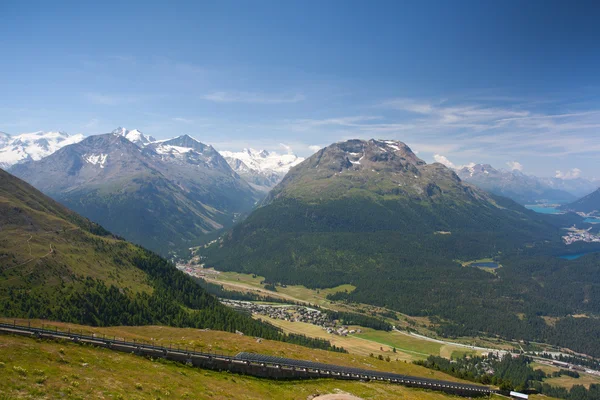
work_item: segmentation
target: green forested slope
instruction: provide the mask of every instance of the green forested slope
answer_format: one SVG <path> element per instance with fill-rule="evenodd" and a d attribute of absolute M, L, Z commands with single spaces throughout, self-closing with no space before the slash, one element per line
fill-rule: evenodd
<path fill-rule="evenodd" d="M 541 255 L 567 251 L 560 240 L 561 229 L 545 217 L 527 210 L 510 200 L 490 195 L 461 182 L 452 171 L 438 164 L 426 165 L 399 142 L 381 141 L 350 141 L 330 146 L 291 170 L 282 183 L 271 192 L 265 204 L 215 244 L 201 251 L 209 264 L 221 269 L 260 274 L 272 283 L 301 284 L 311 287 L 332 287 L 346 282 L 357 287 L 353 292 L 337 294 L 334 299 L 381 305 L 413 315 L 431 316 L 443 335 L 497 334 L 509 338 L 523 338 L 553 341 L 600 354 L 600 350 L 586 338 L 600 335 L 600 324 L 597 318 L 575 319 L 566 316 L 582 312 L 591 315 L 599 314 L 600 265 L 592 255 L 571 262 Z M 462 266 L 460 261 L 476 260 L 485 257 L 498 258 L 504 267 L 493 273 Z M 555 326 L 549 325 L 540 316 L 560 317 Z M 567 332 L 577 326 L 582 333 L 568 337 Z"/>
<path fill-rule="evenodd" d="M 0 171 L 0 316 L 9 317 L 40 318 L 100 326 L 162 324 L 185 327 L 207 328 L 230 331 L 239 330 L 247 334 L 304 344 L 314 347 L 329 348 L 329 342 L 284 335 L 274 327 L 264 324 L 224 306 L 171 264 L 157 255 L 113 236 L 99 226 L 75 214 L 8 173 Z"/>

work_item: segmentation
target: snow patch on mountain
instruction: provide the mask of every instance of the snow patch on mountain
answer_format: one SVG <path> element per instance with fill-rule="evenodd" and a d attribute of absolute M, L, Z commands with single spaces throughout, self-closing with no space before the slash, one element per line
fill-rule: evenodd
<path fill-rule="evenodd" d="M 176 146 L 168 145 L 159 145 L 155 147 L 155 151 L 160 154 L 183 154 L 188 153 L 192 151 L 194 151 L 194 149 L 187 147 Z"/>
<path fill-rule="evenodd" d="M 272 172 L 284 174 L 292 167 L 298 164 L 305 159 L 292 153 L 284 154 L 280 154 L 276 152 L 271 152 L 264 150 L 257 150 L 250 148 L 246 148 L 240 152 L 220 151 L 221 155 L 229 162 L 230 159 L 237 159 L 243 162 L 248 169 L 259 172 Z"/>
<path fill-rule="evenodd" d="M 119 127 L 111 132 L 112 134 L 124 137 L 133 143 L 141 147 L 145 146 L 156 141 L 152 136 L 147 136 L 137 129 L 129 130 L 123 127 Z"/>
<path fill-rule="evenodd" d="M 71 136 L 64 132 L 49 132 L 37 131 L 39 132 L 27 133 L 13 136 L 0 132 L 0 167 L 6 168 L 19 163 L 30 161 L 36 161 L 53 153 L 62 147 L 79 142 L 85 138 L 82 134 L 77 134 Z"/>
<path fill-rule="evenodd" d="M 270 152 L 266 150 L 257 150 L 250 148 L 246 148 L 239 152 L 221 151 L 220 153 L 231 167 L 237 173 L 260 190 L 267 190 L 271 188 L 281 181 L 290 168 L 304 161 L 304 158 L 298 156 L 292 153 L 289 149 L 287 154 L 280 154 L 276 152 Z"/>
<path fill-rule="evenodd" d="M 101 169 L 105 167 L 104 166 L 108 156 L 107 154 L 85 154 L 83 157 L 86 162 L 95 165 L 99 165 Z"/>

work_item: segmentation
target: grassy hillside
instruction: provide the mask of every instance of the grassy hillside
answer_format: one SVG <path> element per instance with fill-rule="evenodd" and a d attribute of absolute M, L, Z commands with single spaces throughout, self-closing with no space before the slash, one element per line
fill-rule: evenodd
<path fill-rule="evenodd" d="M 184 398 L 253 399 L 275 398 L 280 399 L 307 399 L 310 395 L 343 392 L 370 399 L 404 398 L 409 399 L 441 399 L 453 397 L 444 394 L 388 384 L 328 380 L 302 381 L 272 381 L 226 373 L 214 372 L 157 360 L 149 360 L 138 356 L 69 343 L 38 340 L 14 336 L 0 335 L 2 350 L 0 354 L 0 372 L 5 378 L 0 380 L 0 391 L 10 398 L 30 397 L 67 398 Z M 315 361 L 456 381 L 454 377 L 409 363 L 392 361 L 388 362 L 366 357 L 316 350 L 290 344 L 265 340 L 259 344 L 254 338 L 221 332 L 151 326 L 145 327 L 116 327 L 91 329 L 81 325 L 43 322 L 48 326 L 57 326 L 61 329 L 68 328 L 132 339 L 192 347 L 203 350 L 234 354 L 242 350 Z M 32 321 L 36 325 L 43 321 Z"/>
<path fill-rule="evenodd" d="M 0 170 L 0 258 L 0 316 L 12 317 L 46 318 L 99 326 L 160 324 L 235 331 L 239 330 L 248 334 L 329 349 L 329 342 L 282 334 L 277 328 L 264 324 L 224 306 L 171 264 L 155 254 L 111 235 L 103 229 L 63 207 L 22 181 Z"/>

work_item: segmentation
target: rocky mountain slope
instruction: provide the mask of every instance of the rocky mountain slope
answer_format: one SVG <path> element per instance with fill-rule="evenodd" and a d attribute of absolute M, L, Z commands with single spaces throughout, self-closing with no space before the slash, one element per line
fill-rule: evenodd
<path fill-rule="evenodd" d="M 39 132 L 28 133 L 12 136 L 6 133 L 0 132 L 0 168 L 6 168 L 19 163 L 38 160 L 53 153 L 62 147 L 67 145 L 76 143 L 83 140 L 84 136 L 80 134 L 71 136 L 64 132 L 47 132 L 37 131 Z"/>
<path fill-rule="evenodd" d="M 290 168 L 302 162 L 305 158 L 299 157 L 292 153 L 284 154 L 279 154 L 275 152 L 269 152 L 265 150 L 244 149 L 240 152 L 221 151 L 220 153 L 226 160 L 234 171 L 256 188 L 262 191 L 268 191 L 281 181 Z"/>
<path fill-rule="evenodd" d="M 548 182 L 547 180 L 525 174 L 516 170 L 510 171 L 502 170 L 498 170 L 487 164 L 477 164 L 464 167 L 457 172 L 458 176 L 464 181 L 471 183 L 483 189 L 492 193 L 510 198 L 521 204 L 533 204 L 539 202 L 557 202 L 561 203 L 571 201 L 577 197 L 564 189 L 557 188 L 562 186 L 555 182 Z"/>
<path fill-rule="evenodd" d="M 455 172 L 441 164 L 427 164 L 416 156 L 404 143 L 388 140 L 351 140 L 328 146 L 293 168 L 271 192 L 262 205 L 218 241 L 200 252 L 207 264 L 219 269 L 253 273 L 264 276 L 269 283 L 300 284 L 315 288 L 330 287 L 347 283 L 355 285 L 355 291 L 333 295 L 334 300 L 374 304 L 391 308 L 413 315 L 428 316 L 437 324 L 440 334 L 453 335 L 489 333 L 509 337 L 525 337 L 570 342 L 568 324 L 591 321 L 568 321 L 560 329 L 549 333 L 539 315 L 567 315 L 575 310 L 600 311 L 600 299 L 582 304 L 580 296 L 584 296 L 586 279 L 600 267 L 584 258 L 576 261 L 578 269 L 561 259 L 546 256 L 541 263 L 538 255 L 566 251 L 560 239 L 560 230 L 551 218 L 528 210 L 509 199 L 490 194 L 462 181 Z M 490 257 L 500 260 L 519 254 L 493 273 L 467 266 L 469 261 Z M 585 336 L 579 336 L 576 345 L 585 348 Z M 600 288 L 598 278 L 593 278 L 592 287 Z M 600 334 L 600 324 L 596 323 L 593 331 Z"/>
<path fill-rule="evenodd" d="M 45 193 L 85 216 L 102 224 L 115 233 L 162 254 L 167 254 L 171 251 L 186 249 L 204 234 L 229 226 L 243 213 L 249 211 L 257 200 L 255 191 L 235 173 L 215 150 L 187 136 L 177 138 L 140 147 L 121 135 L 106 134 L 89 137 L 79 143 L 64 147 L 53 154 L 38 161 L 15 166 L 11 171 Z"/>
<path fill-rule="evenodd" d="M 573 202 L 562 206 L 562 209 L 586 214 L 592 216 L 600 216 L 600 187 L 598 189 L 582 198 L 577 200 Z"/>

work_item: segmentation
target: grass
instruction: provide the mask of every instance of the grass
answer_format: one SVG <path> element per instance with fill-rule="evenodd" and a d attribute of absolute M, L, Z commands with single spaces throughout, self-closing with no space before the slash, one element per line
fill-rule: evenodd
<path fill-rule="evenodd" d="M 86 334 L 105 335 L 130 340 L 151 342 L 157 345 L 186 347 L 194 350 L 234 355 L 242 351 L 327 363 L 420 376 L 433 377 L 446 380 L 461 381 L 448 375 L 409 363 L 382 361 L 369 357 L 369 353 L 358 354 L 354 353 L 346 354 L 314 349 L 277 341 L 263 340 L 259 342 L 253 337 L 239 335 L 222 331 L 202 330 L 190 328 L 175 328 L 163 326 L 128 326 L 106 327 L 99 328 L 73 324 L 35 320 L 31 320 L 32 326 L 39 326 L 43 324 L 48 329 L 57 328 L 64 331 L 68 329 Z M 27 325 L 28 321 L 16 319 L 17 324 Z M 12 323 L 13 319 L 0 318 L 1 322 Z M 383 354 L 392 356 L 391 348 Z M 307 324 L 318 330 L 322 330 L 314 325 Z M 5 336 L 0 335 L 0 344 Z M 282 323 L 287 321 L 276 320 Z"/>
<path fill-rule="evenodd" d="M 275 292 L 264 289 L 264 285 L 260 283 L 265 278 L 255 275 L 238 273 L 234 272 L 222 272 L 210 277 L 206 280 L 223 285 L 230 289 L 237 290 L 254 291 L 258 291 L 262 294 L 267 294 L 273 297 L 278 297 L 290 300 L 318 305 L 328 308 L 332 306 L 332 302 L 325 298 L 330 294 L 342 291 L 352 291 L 356 288 L 349 284 L 340 285 L 334 288 L 312 290 L 300 285 L 289 285 L 286 287 L 277 286 L 277 292 Z"/>
<path fill-rule="evenodd" d="M 600 384 L 600 376 L 597 376 L 581 372 L 579 378 L 575 378 L 568 376 L 564 375 L 559 377 L 545 379 L 544 382 L 549 384 L 553 386 L 559 386 L 571 389 L 570 388 L 575 385 L 582 385 L 588 388 L 592 384 Z M 561 368 L 535 362 L 530 365 L 534 369 L 542 369 L 545 373 L 550 374 L 553 372 L 558 372 Z"/>
<path fill-rule="evenodd" d="M 462 358 L 465 356 L 467 356 L 477 354 L 477 352 L 470 350 L 461 349 L 459 350 L 452 350 L 450 357 L 447 358 L 455 359 Z"/>
<path fill-rule="evenodd" d="M 384 358 L 388 356 L 394 360 L 411 362 L 415 360 L 426 359 L 430 354 L 449 357 L 456 351 L 464 351 L 471 354 L 474 352 L 455 346 L 445 345 L 409 336 L 400 332 L 391 332 L 379 331 L 367 328 L 361 328 L 364 333 L 345 336 L 331 335 L 318 326 L 301 322 L 294 322 L 275 319 L 260 315 L 255 317 L 282 328 L 286 333 L 295 333 L 329 340 L 333 345 L 344 347 L 349 353 L 364 356 L 372 354 L 376 357 L 381 354 Z M 353 325 L 350 329 L 357 329 Z M 396 353 L 392 352 L 395 346 Z"/>
<path fill-rule="evenodd" d="M 61 214 L 53 214 L 49 209 L 62 207 L 49 200 L 40 199 L 36 206 L 44 210 L 31 208 L 29 203 L 15 196 L 2 194 L 4 189 L 0 187 L 0 209 L 2 213 L 0 220 L 2 227 L 0 231 L 0 246 L 3 250 L 0 254 L 0 288 L 28 286 L 43 290 L 49 290 L 62 283 L 76 280 L 76 277 L 88 276 L 102 280 L 108 285 L 112 284 L 132 292 L 151 292 L 152 288 L 147 283 L 146 275 L 140 270 L 129 263 L 126 256 L 134 253 L 138 250 L 132 245 L 113 238 L 96 236 L 68 220 Z M 120 259 L 122 263 L 117 263 L 114 259 Z"/>
<path fill-rule="evenodd" d="M 152 360 L 129 354 L 69 342 L 51 341 L 8 335 L 0 335 L 0 393 L 6 398 L 57 398 L 80 399 L 86 398 L 135 399 L 159 398 L 228 399 L 307 399 L 310 395 L 343 392 L 370 399 L 441 399 L 453 397 L 444 394 L 388 384 L 372 382 L 353 382 L 329 380 L 293 381 L 274 381 L 232 374 L 209 371 L 161 360 Z M 457 381 L 452 377 L 408 363 L 380 361 L 371 357 L 334 353 L 266 340 L 259 343 L 253 338 L 223 332 L 173 328 L 156 326 L 96 328 L 43 321 L 48 325 L 60 326 L 61 330 L 68 328 L 133 339 L 152 341 L 162 344 L 172 343 L 233 354 L 239 351 L 258 351 L 262 353 L 379 370 Z"/>
<path fill-rule="evenodd" d="M 399 351 L 405 352 L 417 355 L 417 358 L 425 358 L 429 355 L 440 355 L 440 352 L 443 345 L 438 343 L 427 341 L 409 336 L 398 332 L 389 332 L 364 329 L 363 333 L 355 335 L 358 337 L 386 345 L 390 347 L 395 347 Z"/>

